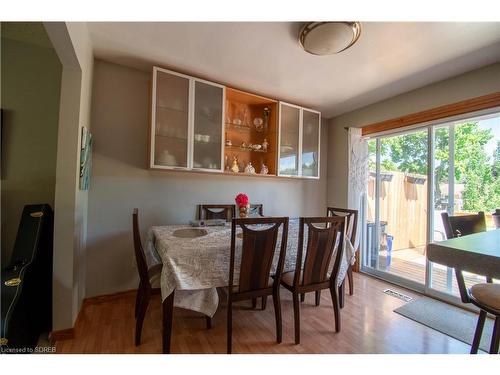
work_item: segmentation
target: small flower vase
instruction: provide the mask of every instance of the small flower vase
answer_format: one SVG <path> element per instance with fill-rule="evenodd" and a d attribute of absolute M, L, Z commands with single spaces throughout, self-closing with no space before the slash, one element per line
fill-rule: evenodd
<path fill-rule="evenodd" d="M 245 206 L 240 206 L 239 209 L 239 214 L 240 218 L 247 218 L 250 209 L 250 205 L 249 204 Z"/>

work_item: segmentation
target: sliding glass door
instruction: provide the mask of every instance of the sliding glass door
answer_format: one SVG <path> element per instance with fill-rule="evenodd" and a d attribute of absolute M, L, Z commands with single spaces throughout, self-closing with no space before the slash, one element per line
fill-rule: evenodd
<path fill-rule="evenodd" d="M 485 211 L 488 229 L 493 228 L 491 213 L 500 206 L 500 112 L 491 114 L 429 125 L 403 132 L 381 135 L 368 140 L 370 156 L 369 161 L 370 173 L 363 216 L 364 220 L 363 235 L 362 270 L 395 283 L 428 293 L 447 297 L 458 297 L 458 290 L 453 269 L 428 262 L 425 255 L 426 244 L 431 241 L 446 240 L 441 213 L 447 212 L 450 216 Z M 486 280 L 481 275 L 465 274 L 466 283 L 470 285 Z"/>
<path fill-rule="evenodd" d="M 423 286 L 425 282 L 425 246 L 427 242 L 428 202 L 428 129 L 423 129 L 390 136 L 381 137 L 369 141 L 370 159 L 370 175 L 367 198 L 367 212 L 366 231 L 367 243 L 364 261 L 364 268 L 376 274 L 404 284 L 409 283 Z"/>
<path fill-rule="evenodd" d="M 446 211 L 449 215 L 476 214 L 480 211 L 484 211 L 486 215 L 487 230 L 494 227 L 491 214 L 496 208 L 500 208 L 500 114 L 492 115 L 450 123 L 434 127 L 434 151 L 433 155 L 434 171 L 434 195 L 432 240 L 439 241 L 446 238 L 441 214 Z M 429 287 L 436 292 L 459 296 L 454 270 L 438 264 L 429 263 Z M 464 276 L 467 287 L 480 282 L 485 282 L 485 277 L 464 272 Z"/>

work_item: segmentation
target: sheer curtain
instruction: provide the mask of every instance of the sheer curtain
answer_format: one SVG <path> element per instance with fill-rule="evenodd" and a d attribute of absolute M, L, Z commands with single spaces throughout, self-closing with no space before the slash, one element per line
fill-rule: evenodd
<path fill-rule="evenodd" d="M 367 142 L 362 136 L 362 128 L 348 128 L 348 150 L 349 154 L 348 167 L 348 207 L 351 209 L 356 209 L 360 213 L 358 217 L 356 241 L 353 245 L 355 250 L 359 248 L 361 233 L 361 209 L 363 205 L 363 201 L 367 186 L 368 180 L 368 147 Z"/>

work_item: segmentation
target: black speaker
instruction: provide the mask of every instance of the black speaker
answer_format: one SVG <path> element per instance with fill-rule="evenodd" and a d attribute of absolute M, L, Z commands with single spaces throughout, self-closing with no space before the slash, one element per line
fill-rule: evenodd
<path fill-rule="evenodd" d="M 39 204 L 37 205 L 28 205 L 24 207 L 16 238 L 15 244 L 9 265 L 2 270 L 1 277 L 1 327 L 0 336 L 2 352 L 17 352 L 4 350 L 16 348 L 18 353 L 35 347 L 41 333 L 51 331 L 52 327 L 52 265 L 53 243 L 53 211 L 49 204 Z"/>

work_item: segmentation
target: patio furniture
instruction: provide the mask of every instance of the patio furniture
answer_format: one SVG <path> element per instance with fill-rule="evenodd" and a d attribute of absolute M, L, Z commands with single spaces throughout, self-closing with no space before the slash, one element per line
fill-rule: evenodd
<path fill-rule="evenodd" d="M 481 298 L 481 290 L 491 290 L 490 287 L 476 287 L 474 291 L 471 287 L 472 294 L 476 297 L 472 297 L 466 286 L 462 272 L 464 271 L 478 274 L 485 275 L 489 283 L 495 278 L 500 279 L 500 229 L 472 234 L 450 239 L 445 241 L 430 243 L 427 247 L 427 256 L 429 261 L 441 264 L 455 269 L 457 282 L 462 302 L 467 303 L 474 303 L 472 298 L 475 298 L 476 303 L 484 307 L 485 304 L 491 307 L 492 302 L 489 296 L 487 301 Z M 474 342 L 471 349 L 471 353 L 477 352 L 477 347 L 478 343 Z M 482 326 L 481 322 L 482 318 L 480 313 L 477 329 Z M 498 318 L 494 326 L 498 327 Z M 476 331 L 476 336 L 481 334 Z"/>
<path fill-rule="evenodd" d="M 477 214 L 451 216 L 446 212 L 441 213 L 447 239 L 449 239 L 471 234 L 486 231 L 486 224 L 484 212 L 482 211 Z"/>
<path fill-rule="evenodd" d="M 340 320 L 340 303 L 338 291 L 340 266 L 343 255 L 343 239 L 345 235 L 345 225 L 346 219 L 342 217 L 325 217 L 321 218 L 300 218 L 297 257 L 295 264 L 295 271 L 284 272 L 280 283 L 293 294 L 295 344 L 300 344 L 300 318 L 299 295 L 313 291 L 317 292 L 326 289 L 330 290 L 333 304 L 335 323 L 335 332 L 339 332 L 341 327 Z M 305 262 L 302 264 L 304 241 L 304 229 L 307 225 L 307 236 Z M 332 256 L 334 260 L 332 267 L 331 262 Z"/>
<path fill-rule="evenodd" d="M 500 209 L 496 209 L 494 213 L 492 215 L 493 220 L 495 227 L 496 228 L 500 228 Z"/>
<path fill-rule="evenodd" d="M 383 247 L 384 240 L 383 240 L 386 235 L 387 221 L 382 221 L 382 219 L 379 223 L 379 234 L 378 247 L 377 245 L 377 241 L 375 237 L 376 232 L 375 229 L 375 222 L 371 221 L 367 221 L 366 226 L 366 244 L 367 252 L 368 256 L 369 266 L 374 268 L 378 268 L 377 266 L 379 259 L 379 250 L 382 245 Z"/>
<path fill-rule="evenodd" d="M 232 353 L 232 306 L 234 302 L 258 298 L 272 295 L 273 299 L 275 314 L 277 342 L 282 343 L 282 324 L 280 299 L 279 295 L 281 276 L 283 270 L 287 245 L 288 221 L 287 216 L 278 218 L 255 218 L 233 219 L 231 230 L 231 244 L 227 310 L 227 354 Z M 241 228 L 242 232 L 241 257 L 239 257 L 239 276 L 234 281 L 236 256 L 236 227 Z M 271 279 L 270 274 L 272 262 L 276 252 L 278 233 L 281 226 L 281 236 L 278 265 Z M 265 225 L 265 228 L 255 228 L 254 225 Z"/>
<path fill-rule="evenodd" d="M 198 207 L 198 220 L 224 219 L 229 223 L 234 216 L 235 218 L 235 205 L 229 204 L 200 204 Z"/>

